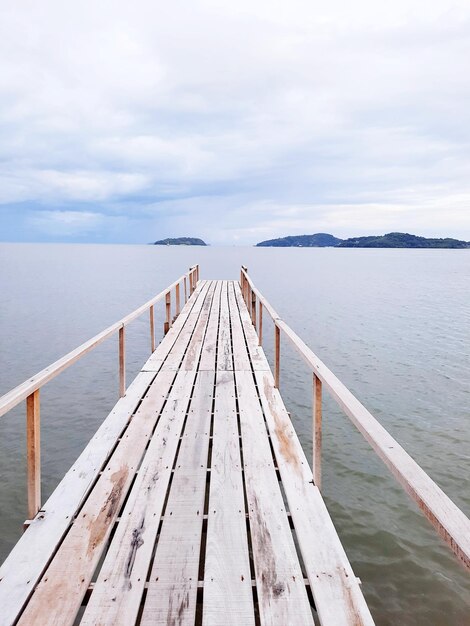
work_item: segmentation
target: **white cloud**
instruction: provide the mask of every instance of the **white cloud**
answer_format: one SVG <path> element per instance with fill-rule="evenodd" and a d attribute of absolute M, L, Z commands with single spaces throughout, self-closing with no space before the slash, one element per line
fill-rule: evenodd
<path fill-rule="evenodd" d="M 42 210 L 37 212 L 29 219 L 31 226 L 41 232 L 53 236 L 62 236 L 67 237 L 71 236 L 88 234 L 96 230 L 103 223 L 103 216 L 97 213 L 82 211 L 62 211 Z"/>
<path fill-rule="evenodd" d="M 330 0 L 326 2 L 263 0 L 223 3 L 218 0 L 166 3 L 147 0 L 68 3 L 50 0 L 40 3 L 18 0 L 0 8 L 0 204 L 28 203 L 28 211 L 37 206 L 38 222 L 63 224 L 60 218 L 44 218 L 44 208 L 62 206 L 65 213 L 98 214 L 127 214 L 122 237 L 146 242 L 150 229 L 157 225 L 169 235 L 198 226 L 212 241 L 251 241 L 262 232 L 265 237 L 327 229 L 342 235 L 390 229 L 425 231 L 470 238 L 470 108 L 470 82 L 466 65 L 470 54 L 470 6 L 466 0 L 371 1 Z M 106 230 L 104 216 L 92 228 Z"/>

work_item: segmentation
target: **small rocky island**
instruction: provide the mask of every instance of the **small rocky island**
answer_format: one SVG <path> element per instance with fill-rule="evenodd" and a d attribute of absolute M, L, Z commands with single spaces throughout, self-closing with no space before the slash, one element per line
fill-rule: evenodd
<path fill-rule="evenodd" d="M 288 236 L 281 238 L 263 241 L 255 245 L 258 247 L 329 247 L 352 248 L 441 248 L 459 249 L 470 248 L 470 242 L 449 238 L 427 238 L 406 233 L 394 232 L 383 235 L 377 236 L 369 236 L 349 238 L 344 240 L 327 233 L 319 233 L 311 235 Z"/>
<path fill-rule="evenodd" d="M 161 240 L 155 241 L 153 245 L 159 245 L 176 246 L 174 245 L 183 246 L 181 245 L 188 246 L 208 246 L 203 240 L 199 238 L 187 237 L 180 237 L 178 238 L 168 238 Z"/>

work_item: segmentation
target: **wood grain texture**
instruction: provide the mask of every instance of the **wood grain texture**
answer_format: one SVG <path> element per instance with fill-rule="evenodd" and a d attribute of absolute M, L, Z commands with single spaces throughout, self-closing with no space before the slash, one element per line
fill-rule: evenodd
<path fill-rule="evenodd" d="M 36 390 L 26 399 L 26 429 L 27 435 L 26 439 L 27 459 L 27 480 L 28 502 L 28 515 L 31 520 L 34 517 L 40 508 L 41 502 L 41 459 L 40 436 L 40 391 Z"/>
<path fill-rule="evenodd" d="M 205 370 L 214 371 L 216 367 L 216 360 L 218 333 L 219 318 L 220 312 L 220 301 L 222 285 L 222 281 L 218 281 L 214 289 L 213 297 L 210 316 L 200 361 L 199 370 Z"/>
<path fill-rule="evenodd" d="M 273 448 L 296 533 L 321 624 L 370 625 L 374 623 L 361 591 L 359 582 L 353 572 L 318 489 L 313 483 L 312 473 L 278 390 L 274 386 L 274 380 L 270 372 L 254 372 Z"/>
<path fill-rule="evenodd" d="M 320 379 L 314 374 L 312 376 L 312 412 L 313 452 L 312 466 L 315 485 L 321 490 L 321 466 L 322 444 L 322 384 Z"/>
<path fill-rule="evenodd" d="M 73 624 L 82 600 L 120 509 L 145 450 L 174 376 L 171 372 L 162 372 L 157 375 L 157 382 L 150 389 L 126 430 L 124 435 L 96 483 L 65 538 L 61 544 L 35 590 L 33 595 L 18 623 L 22 626 L 34 624 L 55 625 Z"/>
<path fill-rule="evenodd" d="M 128 388 L 126 397 L 120 399 L 74 464 L 67 473 L 12 550 L 0 569 L 0 626 L 10 626 L 23 607 L 79 508 L 89 492 L 101 469 L 105 464 L 119 437 L 125 429 L 132 415 L 155 376 L 155 373 L 140 373 Z"/>
<path fill-rule="evenodd" d="M 178 375 L 139 469 L 138 475 L 127 501 L 86 610 L 81 622 L 84 626 L 94 624 L 123 625 L 134 624 L 137 616 L 161 516 L 174 459 L 188 404 L 194 377 L 192 372 L 181 371 Z M 168 376 L 167 371 L 160 374 Z M 84 575 L 83 569 L 79 574 Z"/>
<path fill-rule="evenodd" d="M 230 315 L 228 297 L 228 285 L 227 281 L 223 281 L 222 286 L 220 304 L 220 312 L 219 329 L 217 349 L 217 370 L 228 371 L 233 370 L 233 362 L 231 340 Z"/>
<path fill-rule="evenodd" d="M 202 303 L 199 295 L 205 295 L 211 284 L 209 280 L 200 284 L 196 293 L 190 298 L 168 333 L 163 337 L 154 354 L 152 354 L 143 366 L 141 371 L 147 371 L 158 372 L 167 358 L 170 352 L 174 347 L 182 332 L 184 331 L 185 335 L 189 336 L 188 326 L 188 322 L 194 326 L 197 320 Z M 171 366 L 166 362 L 166 369 L 176 369 L 176 365 Z M 172 355 L 171 360 L 175 359 Z"/>
<path fill-rule="evenodd" d="M 259 603 L 260 620 L 262 625 L 276 626 L 280 624 L 292 626 L 313 625 L 313 618 L 284 503 L 275 470 L 263 415 L 253 377 L 252 372 L 235 372 L 240 419 L 246 491 L 248 505 L 252 546 Z"/>
<path fill-rule="evenodd" d="M 220 370 L 217 374 L 214 419 L 211 473 L 208 514 L 207 541 L 204 580 L 203 626 L 254 626 L 255 622 L 249 559 L 242 474 L 236 408 L 234 379 L 233 372 Z"/>
<path fill-rule="evenodd" d="M 140 622 L 141 626 L 176 624 L 180 626 L 191 625 L 195 623 L 199 565 L 204 506 L 209 440 L 215 372 L 203 371 L 198 374 L 175 470 L 152 568 L 150 575 L 142 618 Z"/>
<path fill-rule="evenodd" d="M 127 502 L 83 619 L 82 624 L 132 624 L 136 620 L 156 537 L 179 440 L 191 396 L 196 374 L 196 366 L 189 371 L 182 369 L 178 372 L 172 389 L 140 468 L 139 473 Z M 212 299 L 211 294 L 205 299 L 196 325 L 187 347 L 187 354 L 192 353 L 196 365 L 202 349 L 202 342 L 208 321 Z M 172 371 L 162 371 L 161 374 L 173 375 Z"/>

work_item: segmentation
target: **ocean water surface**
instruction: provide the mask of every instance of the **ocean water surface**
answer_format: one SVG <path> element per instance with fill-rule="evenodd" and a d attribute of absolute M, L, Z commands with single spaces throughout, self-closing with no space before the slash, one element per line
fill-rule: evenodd
<path fill-rule="evenodd" d="M 280 314 L 468 516 L 470 507 L 470 250 L 393 250 L 160 247 L 149 246 L 91 245 L 0 244 L 0 395 L 152 297 L 195 263 L 201 264 L 201 278 L 238 278 L 241 263 L 247 265 L 250 275 Z M 352 424 L 325 393 L 323 455 L 323 495 L 378 625 L 470 625 L 470 574 L 464 570 Z M 41 390 L 43 501 L 47 498 L 114 404 L 118 394 L 117 337 L 106 342 Z M 20 534 L 26 514 L 25 411 L 22 405 L 0 419 L 0 562 L 4 559 Z M 311 454 L 311 373 L 284 341 L 281 350 L 281 391 L 308 458 Z M 127 381 L 136 375 L 150 351 L 147 315 L 132 323 L 127 332 Z M 272 363 L 272 325 L 264 321 L 265 349 Z M 163 326 L 163 305 L 156 308 L 158 331 Z"/>

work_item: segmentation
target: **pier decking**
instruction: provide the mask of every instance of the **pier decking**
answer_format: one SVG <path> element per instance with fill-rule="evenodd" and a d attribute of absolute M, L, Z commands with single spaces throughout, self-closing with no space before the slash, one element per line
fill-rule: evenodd
<path fill-rule="evenodd" d="M 124 376 L 125 338 L 123 321 L 110 329 L 120 334 L 121 398 L 47 502 L 40 507 L 37 484 L 37 449 L 31 449 L 29 466 L 31 518 L 26 531 L 0 569 L 0 625 L 98 624 L 227 625 L 373 625 L 373 620 L 320 493 L 321 380 L 314 374 L 314 418 L 316 457 L 311 470 L 277 388 L 280 320 L 276 326 L 275 377 L 260 345 L 262 317 L 256 333 L 256 308 L 250 309 L 254 293 L 242 271 L 241 285 L 234 281 L 197 281 L 197 274 L 189 274 L 190 297 L 181 311 L 177 286 L 176 315 L 172 323 L 170 292 L 166 293 L 166 335 L 154 350 L 153 300 L 139 311 L 151 309 L 152 354 L 127 390 Z M 97 343 L 95 339 L 28 382 L 3 399 L 3 413 L 21 398 L 28 398 L 29 442 L 38 442 L 38 387 Z M 458 520 L 452 541 L 454 550 L 465 563 L 468 539 L 464 538 L 469 520 L 447 499 L 445 503 L 448 516 Z"/>
<path fill-rule="evenodd" d="M 12 623 L 21 611 L 18 624 L 73 624 L 86 601 L 80 624 L 194 624 L 199 611 L 204 625 L 233 624 L 313 624 L 312 595 L 323 623 L 372 623 L 361 590 L 339 541 L 278 391 L 236 282 L 202 280 L 178 318 L 89 445 L 30 526 L 2 569 L 2 586 L 9 589 L 2 597 L 0 623 Z M 81 495 L 99 467 L 95 482 L 82 501 Z M 23 610 L 22 603 L 37 585 Z M 106 452 L 112 452 L 101 469 Z"/>

